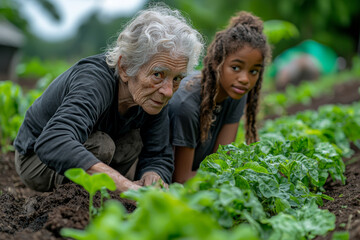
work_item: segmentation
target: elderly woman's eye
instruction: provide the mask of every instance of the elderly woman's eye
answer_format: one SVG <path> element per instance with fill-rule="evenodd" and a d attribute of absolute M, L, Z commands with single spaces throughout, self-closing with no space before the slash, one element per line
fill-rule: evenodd
<path fill-rule="evenodd" d="M 179 77 L 176 77 L 173 79 L 174 83 L 179 84 L 183 78 L 184 77 L 177 76 Z"/>
<path fill-rule="evenodd" d="M 163 76 L 164 75 L 160 72 L 156 72 L 153 74 L 155 77 L 156 78 L 162 78 Z"/>

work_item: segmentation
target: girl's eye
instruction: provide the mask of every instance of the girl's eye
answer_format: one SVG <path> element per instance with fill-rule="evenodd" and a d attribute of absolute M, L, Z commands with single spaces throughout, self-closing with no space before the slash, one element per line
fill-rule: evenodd
<path fill-rule="evenodd" d="M 233 70 L 235 71 L 239 71 L 240 69 L 240 67 L 236 66 L 232 66 Z"/>
<path fill-rule="evenodd" d="M 249 72 L 253 75 L 257 75 L 259 72 L 259 70 L 252 70 Z"/>

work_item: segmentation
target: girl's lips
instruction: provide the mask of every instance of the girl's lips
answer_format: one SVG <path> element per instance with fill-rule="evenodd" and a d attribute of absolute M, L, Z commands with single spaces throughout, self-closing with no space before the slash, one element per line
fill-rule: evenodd
<path fill-rule="evenodd" d="M 235 93 L 240 94 L 245 94 L 246 93 L 248 89 L 244 87 L 242 87 L 232 86 L 232 90 L 233 89 Z"/>

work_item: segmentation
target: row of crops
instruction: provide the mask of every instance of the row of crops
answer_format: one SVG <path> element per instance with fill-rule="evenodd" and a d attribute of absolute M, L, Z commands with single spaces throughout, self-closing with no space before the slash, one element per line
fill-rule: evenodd
<path fill-rule="evenodd" d="M 313 99 L 321 96 L 334 94 L 333 93 L 334 86 L 338 84 L 343 84 L 350 81 L 359 81 L 360 73 L 360 58 L 355 56 L 352 60 L 352 68 L 348 70 L 343 71 L 336 74 L 325 75 L 321 77 L 315 81 L 303 81 L 297 86 L 292 85 L 288 85 L 283 92 L 274 91 L 273 81 L 270 79 L 265 79 L 265 91 L 267 92 L 264 97 L 261 106 L 262 110 L 261 113 L 262 117 L 269 115 L 276 115 L 281 116 L 286 114 L 286 109 L 292 105 L 299 104 L 310 105 Z M 360 95 L 360 89 L 359 92 Z"/>
<path fill-rule="evenodd" d="M 90 214 L 96 215 L 85 230 L 62 229 L 61 235 L 78 239 L 248 239 L 282 239 L 286 240 L 311 239 L 335 229 L 335 216 L 327 210 L 320 209 L 324 199 L 332 201 L 332 198 L 324 194 L 324 184 L 329 177 L 344 184 L 346 180 L 344 176 L 345 167 L 342 157 L 351 155 L 350 141 L 360 148 L 360 103 L 355 103 L 349 106 L 331 105 L 322 107 L 317 111 L 306 111 L 293 116 L 285 117 L 272 121 L 267 121 L 261 132 L 261 140 L 251 145 L 240 143 L 220 147 L 217 153 L 210 155 L 203 161 L 197 175 L 184 185 L 172 184 L 166 189 L 147 187 L 137 191 L 127 191 L 120 196 L 137 201 L 137 209 L 129 214 L 121 203 L 115 200 L 107 200 L 100 211 L 90 211 Z M 67 176 L 88 189 L 92 189 L 94 196 L 94 189 L 103 190 L 106 186 L 113 190 L 111 179 L 95 180 L 97 187 L 91 187 L 91 180 L 79 181 L 80 175 L 87 174 L 73 169 L 67 171 Z M 348 232 L 336 232 L 333 239 L 348 239 Z"/>

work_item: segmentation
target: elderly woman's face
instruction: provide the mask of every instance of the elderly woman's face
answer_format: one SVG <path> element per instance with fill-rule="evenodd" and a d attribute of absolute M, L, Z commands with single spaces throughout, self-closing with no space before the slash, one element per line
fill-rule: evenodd
<path fill-rule="evenodd" d="M 174 92 L 178 89 L 180 82 L 185 76 L 187 72 L 187 68 L 188 60 L 184 57 L 173 57 L 166 53 L 158 53 L 147 64 L 143 66 L 135 77 L 127 80 L 129 90 L 136 104 L 140 105 L 144 110 L 146 112 L 151 115 L 158 114 L 171 98 Z"/>

